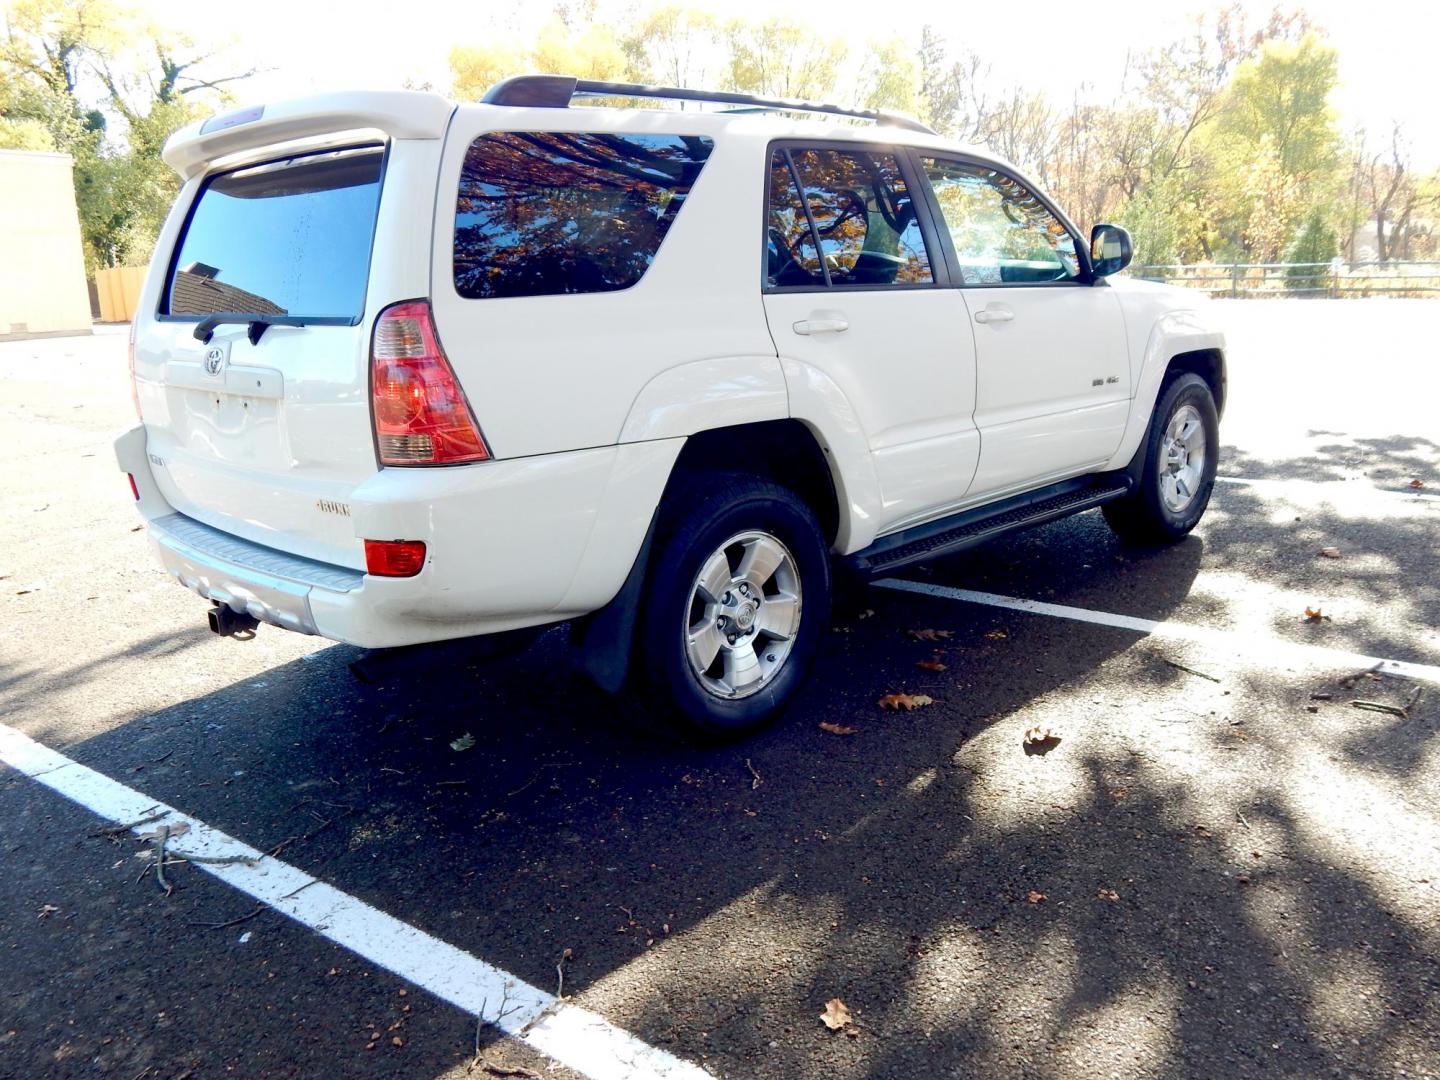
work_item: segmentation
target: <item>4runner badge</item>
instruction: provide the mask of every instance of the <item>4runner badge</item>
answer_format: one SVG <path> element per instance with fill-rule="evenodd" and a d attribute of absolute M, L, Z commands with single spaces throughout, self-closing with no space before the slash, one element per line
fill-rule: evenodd
<path fill-rule="evenodd" d="M 206 351 L 203 362 L 205 372 L 212 376 L 219 376 L 225 364 L 225 350 L 218 346 L 213 346 Z"/>

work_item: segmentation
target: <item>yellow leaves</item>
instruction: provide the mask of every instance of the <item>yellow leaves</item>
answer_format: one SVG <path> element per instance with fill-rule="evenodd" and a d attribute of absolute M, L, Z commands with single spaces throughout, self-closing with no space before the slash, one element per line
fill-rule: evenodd
<path fill-rule="evenodd" d="M 926 660 L 918 661 L 915 666 L 921 669 L 937 673 L 947 671 L 947 665 L 937 660 Z"/>
<path fill-rule="evenodd" d="M 953 631 L 927 628 L 923 629 L 910 629 L 907 634 L 915 641 L 934 641 L 947 640 L 953 638 Z"/>
<path fill-rule="evenodd" d="M 825 1010 L 818 1016 L 822 1023 L 831 1031 L 840 1031 L 853 1022 L 850 1012 L 842 1000 L 837 997 L 826 1002 Z"/>
<path fill-rule="evenodd" d="M 858 728 L 831 722 L 821 722 L 817 725 L 822 731 L 839 736 L 848 736 L 856 734 Z"/>
<path fill-rule="evenodd" d="M 934 699 L 927 695 L 921 694 L 913 695 L 905 693 L 894 693 L 885 695 L 877 701 L 881 709 L 913 711 L 913 709 L 930 705 L 934 703 Z"/>
<path fill-rule="evenodd" d="M 986 640 L 993 641 L 1000 641 L 1008 639 L 1008 630 L 1003 628 L 999 628 L 987 632 L 984 636 Z"/>
<path fill-rule="evenodd" d="M 1304 619 L 1309 622 L 1329 621 L 1331 617 L 1327 614 L 1319 607 L 1306 606 L 1304 613 Z"/>

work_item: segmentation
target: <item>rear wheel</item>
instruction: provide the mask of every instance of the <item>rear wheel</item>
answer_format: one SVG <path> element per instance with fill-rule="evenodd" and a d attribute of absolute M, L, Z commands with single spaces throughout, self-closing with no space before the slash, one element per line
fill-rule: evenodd
<path fill-rule="evenodd" d="M 1102 512 L 1115 533 L 1130 541 L 1144 543 L 1169 543 L 1181 539 L 1195 527 L 1207 508 L 1217 468 L 1219 443 L 1217 410 L 1208 384 L 1196 374 L 1183 374 L 1166 385 L 1158 401 L 1147 436 L 1146 455 L 1138 489 L 1126 498 L 1105 505 Z"/>
<path fill-rule="evenodd" d="M 778 715 L 802 682 L 830 617 L 830 579 L 827 547 L 814 513 L 790 490 L 760 479 L 736 474 L 701 473 L 685 485 L 690 493 L 666 510 L 642 604 L 638 650 L 631 663 L 652 704 L 686 734 L 712 738 L 736 736 L 760 727 Z"/>

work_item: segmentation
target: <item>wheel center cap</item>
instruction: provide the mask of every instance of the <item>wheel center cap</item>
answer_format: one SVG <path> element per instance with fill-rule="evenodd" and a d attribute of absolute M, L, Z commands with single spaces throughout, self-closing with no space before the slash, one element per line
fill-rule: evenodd
<path fill-rule="evenodd" d="M 753 625 L 756 613 L 755 605 L 751 604 L 745 604 L 738 608 L 735 615 L 735 621 L 738 628 L 742 631 L 748 631 Z"/>

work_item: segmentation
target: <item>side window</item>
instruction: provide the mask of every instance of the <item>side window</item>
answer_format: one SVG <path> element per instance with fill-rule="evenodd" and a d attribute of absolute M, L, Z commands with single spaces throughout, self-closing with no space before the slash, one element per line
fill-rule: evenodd
<path fill-rule="evenodd" d="M 797 284 L 879 286 L 929 283 L 934 280 L 911 197 L 894 154 L 828 149 L 778 151 L 772 159 L 768 237 L 771 287 Z M 805 204 L 800 204 L 788 167 L 791 163 L 803 186 Z"/>
<path fill-rule="evenodd" d="M 482 135 L 470 145 L 461 169 L 454 241 L 453 270 L 456 291 L 471 299 L 615 291 L 636 285 L 652 262 L 713 148 L 712 140 L 702 137 L 541 132 L 505 132 Z"/>
<path fill-rule="evenodd" d="M 1071 280 L 1079 275 L 1080 263 L 1073 236 L 1033 193 L 1007 175 L 982 166 L 927 158 L 923 165 L 943 215 L 957 255 L 961 280 L 965 284 L 1032 283 Z"/>

